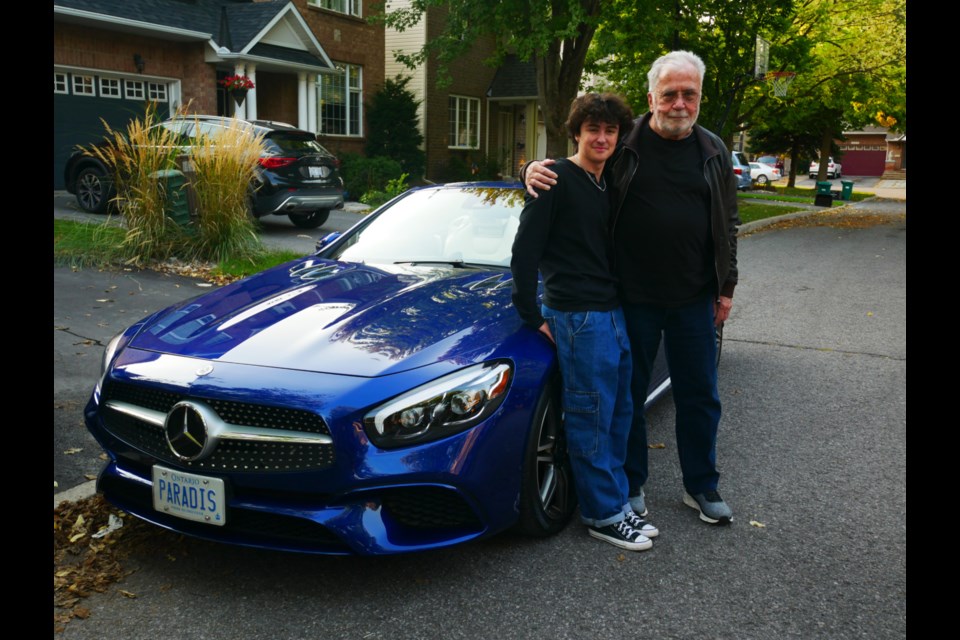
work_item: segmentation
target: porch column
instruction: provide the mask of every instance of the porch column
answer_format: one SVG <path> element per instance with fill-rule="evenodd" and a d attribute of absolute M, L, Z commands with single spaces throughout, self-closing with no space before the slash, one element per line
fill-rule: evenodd
<path fill-rule="evenodd" d="M 235 110 L 233 115 L 237 118 L 242 119 L 246 119 L 246 110 L 247 100 L 245 99 L 242 105 L 238 105 L 234 99 Z M 245 73 L 246 69 L 244 64 L 237 64 L 234 69 L 234 75 L 246 75 Z M 231 95 L 230 99 L 233 99 Z"/>
<path fill-rule="evenodd" d="M 318 110 L 317 99 L 317 82 L 318 76 L 312 73 L 308 75 L 307 88 L 308 111 L 309 125 L 309 130 L 315 133 L 319 132 Z"/>
<path fill-rule="evenodd" d="M 244 106 L 246 113 L 246 119 L 253 120 L 257 118 L 257 100 L 256 77 L 256 65 L 252 64 L 248 64 L 246 74 L 254 84 L 254 88 L 249 91 L 246 97 Z"/>
<path fill-rule="evenodd" d="M 309 119 L 307 95 L 307 74 L 304 72 L 298 72 L 298 126 L 300 129 L 313 130 L 309 128 Z"/>

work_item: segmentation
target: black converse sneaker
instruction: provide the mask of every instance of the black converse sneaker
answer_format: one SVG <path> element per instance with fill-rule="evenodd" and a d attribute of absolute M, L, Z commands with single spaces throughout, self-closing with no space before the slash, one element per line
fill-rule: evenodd
<path fill-rule="evenodd" d="M 632 528 L 625 518 L 619 522 L 601 527 L 588 526 L 589 535 L 593 537 L 607 542 L 620 548 L 635 551 L 649 550 L 653 545 L 652 541 L 638 530 Z"/>
<path fill-rule="evenodd" d="M 643 518 L 639 516 L 636 512 L 632 512 L 626 515 L 625 520 L 630 526 L 644 535 L 649 538 L 654 538 L 658 536 L 659 532 L 658 528 L 653 525 Z"/>

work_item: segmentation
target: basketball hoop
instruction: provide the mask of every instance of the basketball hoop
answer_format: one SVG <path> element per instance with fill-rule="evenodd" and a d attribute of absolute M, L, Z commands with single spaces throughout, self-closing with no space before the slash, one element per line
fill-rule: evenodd
<path fill-rule="evenodd" d="M 796 76 L 796 72 L 783 71 L 775 72 L 766 72 L 764 79 L 772 83 L 772 95 L 781 98 L 786 97 L 789 86 Z"/>

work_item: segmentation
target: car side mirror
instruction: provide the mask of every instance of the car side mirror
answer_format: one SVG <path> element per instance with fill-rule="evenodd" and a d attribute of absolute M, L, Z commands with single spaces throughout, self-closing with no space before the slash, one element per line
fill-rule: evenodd
<path fill-rule="evenodd" d="M 315 251 L 319 252 L 320 251 L 328 246 L 341 237 L 342 233 L 340 232 L 332 232 L 317 240 L 315 247 Z"/>

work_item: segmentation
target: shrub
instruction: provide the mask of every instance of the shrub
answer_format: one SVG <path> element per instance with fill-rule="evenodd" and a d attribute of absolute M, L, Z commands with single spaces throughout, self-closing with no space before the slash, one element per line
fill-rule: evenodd
<path fill-rule="evenodd" d="M 457 152 L 451 152 L 448 161 L 440 164 L 436 174 L 438 181 L 442 183 L 484 180 L 496 180 L 501 178 L 499 164 L 493 156 L 489 157 L 479 152 L 473 152 L 464 154 Z"/>
<path fill-rule="evenodd" d="M 397 75 L 395 79 L 387 79 L 381 89 L 375 93 L 371 101 L 366 108 L 368 127 L 368 133 L 365 151 L 368 157 L 387 157 L 399 162 L 403 171 L 410 175 L 419 176 L 423 174 L 425 162 L 425 152 L 420 148 L 423 142 L 423 136 L 418 128 L 419 121 L 417 109 L 420 102 L 407 87 L 411 78 Z"/>
<path fill-rule="evenodd" d="M 370 191 L 383 191 L 389 181 L 399 178 L 403 173 L 399 162 L 385 157 L 377 157 L 367 158 L 358 154 L 345 154 L 340 157 L 341 165 L 340 172 L 344 181 L 345 191 L 345 198 L 355 199 Z"/>
<path fill-rule="evenodd" d="M 368 191 L 361 196 L 360 202 L 367 204 L 375 208 L 385 203 L 406 191 L 409 187 L 407 183 L 408 174 L 404 173 L 399 178 L 388 181 L 384 190 Z"/>

